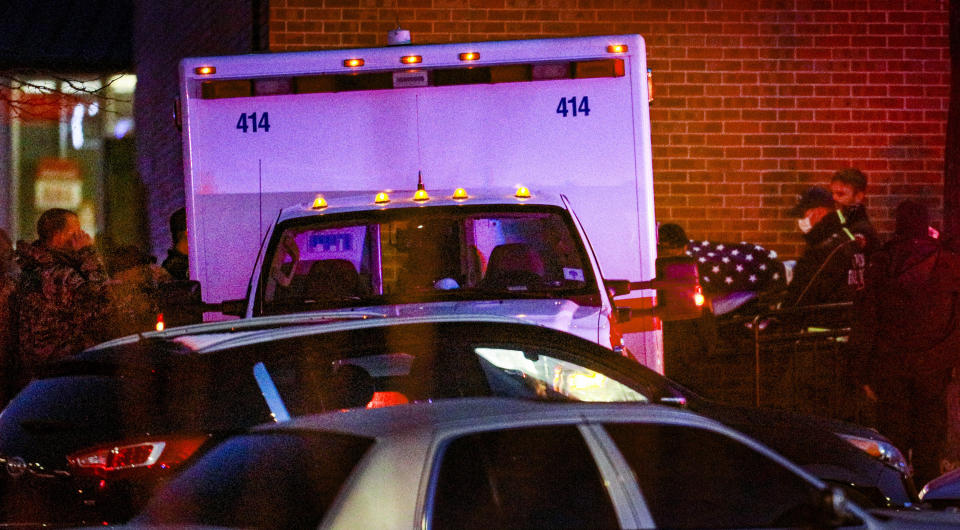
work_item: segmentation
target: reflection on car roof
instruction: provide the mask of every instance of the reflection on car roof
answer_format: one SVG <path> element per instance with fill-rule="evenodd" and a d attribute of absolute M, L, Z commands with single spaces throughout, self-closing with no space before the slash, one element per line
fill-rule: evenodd
<path fill-rule="evenodd" d="M 263 431 L 284 430 L 320 430 L 371 437 L 378 437 L 406 431 L 478 424 L 478 418 L 484 418 L 484 425 L 496 424 L 498 418 L 505 422 L 526 419 L 541 424 L 548 424 L 552 421 L 562 422 L 587 418 L 606 421 L 679 421 L 728 430 L 727 428 L 708 418 L 672 407 L 652 404 L 628 403 L 547 402 L 493 397 L 470 397 L 421 402 L 385 408 L 353 409 L 299 417 L 281 425 L 273 424 L 264 425 L 255 430 Z"/>
<path fill-rule="evenodd" d="M 193 353 L 203 353 L 260 342 L 313 334 L 400 325 L 453 323 L 464 322 L 534 325 L 526 321 L 513 317 L 484 314 L 452 314 L 405 317 L 387 317 L 381 314 L 376 319 L 362 313 L 333 312 L 329 313 L 305 313 L 289 315 L 258 317 L 173 328 L 167 331 L 145 333 L 103 343 L 85 351 L 92 352 L 135 343 L 144 339 L 166 341 L 177 343 Z"/>

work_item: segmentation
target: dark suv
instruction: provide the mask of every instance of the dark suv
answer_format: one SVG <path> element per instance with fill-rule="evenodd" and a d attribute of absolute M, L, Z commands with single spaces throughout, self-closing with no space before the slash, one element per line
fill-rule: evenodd
<path fill-rule="evenodd" d="M 194 326 L 118 339 L 59 363 L 17 395 L 0 416 L 0 523 L 85 525 L 127 521 L 140 508 L 154 489 L 225 437 L 262 422 L 281 421 L 301 414 L 360 406 L 373 407 L 444 398 L 487 395 L 547 400 L 660 402 L 683 406 L 713 417 L 760 440 L 823 479 L 850 487 L 879 504 L 905 505 L 915 500 L 906 476 L 834 434 L 848 435 L 862 447 L 887 443 L 872 431 L 783 412 L 726 407 L 708 402 L 633 361 L 572 335 L 506 318 L 455 316 L 389 319 L 354 312 L 337 315 L 291 315 Z"/>

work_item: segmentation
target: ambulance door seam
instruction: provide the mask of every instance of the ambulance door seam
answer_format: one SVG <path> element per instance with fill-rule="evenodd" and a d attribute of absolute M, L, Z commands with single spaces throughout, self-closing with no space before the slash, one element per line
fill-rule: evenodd
<path fill-rule="evenodd" d="M 263 234 L 263 223 L 262 194 L 262 158 L 258 158 L 258 234 Z"/>
<path fill-rule="evenodd" d="M 418 170 L 423 171 L 422 156 L 421 133 L 421 123 L 419 113 L 419 92 L 415 96 L 415 105 L 416 125 L 417 143 L 418 165 Z"/>
<path fill-rule="evenodd" d="M 640 180 L 639 175 L 641 170 L 638 163 L 639 155 L 637 148 L 637 132 L 636 107 L 635 98 L 633 90 L 629 90 L 630 98 L 632 141 L 631 145 L 634 152 L 634 187 L 637 229 L 638 238 L 637 244 L 641 252 L 639 265 L 642 273 L 646 273 L 644 266 L 643 246 L 639 236 L 642 232 L 644 223 L 641 222 L 642 209 L 641 206 L 642 200 L 640 188 Z M 630 56 L 625 58 L 629 63 L 626 71 L 630 72 L 630 85 L 633 86 L 636 81 L 634 74 L 634 62 Z M 640 278 L 644 280 L 647 278 Z"/>

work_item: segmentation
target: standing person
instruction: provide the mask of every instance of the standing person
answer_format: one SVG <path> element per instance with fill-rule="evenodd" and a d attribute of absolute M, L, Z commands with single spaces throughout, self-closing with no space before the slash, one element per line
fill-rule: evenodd
<path fill-rule="evenodd" d="M 15 313 L 14 308 L 15 300 L 14 293 L 16 282 L 16 278 L 14 273 L 13 250 L 12 242 L 6 232 L 0 229 L 0 407 L 5 406 L 6 402 L 11 398 L 17 381 L 15 358 L 16 347 L 15 342 Z"/>
<path fill-rule="evenodd" d="M 937 240 L 928 236 L 928 209 L 919 202 L 903 201 L 896 209 L 896 227 L 894 237 L 871 257 L 864 296 L 858 303 L 850 339 L 855 380 L 859 381 L 866 396 L 876 403 L 877 428 L 902 450 L 911 452 L 917 480 L 922 484 L 939 475 L 939 454 L 947 435 L 947 418 L 946 391 L 960 346 L 960 255 L 948 250 Z"/>
<path fill-rule="evenodd" d="M 866 264 L 865 250 L 868 239 L 863 226 L 853 226 L 836 206 L 831 190 L 816 186 L 808 189 L 788 213 L 796 218 L 806 244 L 803 253 L 797 261 L 785 298 L 781 305 L 787 307 L 826 304 L 852 301 L 856 293 L 863 289 Z"/>
<path fill-rule="evenodd" d="M 173 280 L 168 271 L 155 263 L 156 259 L 133 245 L 126 245 L 115 249 L 109 256 L 107 262 L 110 279 L 108 283 L 111 315 L 111 338 L 148 331 L 156 329 L 158 315 L 162 313 L 162 292 Z"/>
<path fill-rule="evenodd" d="M 710 310 L 705 310 L 699 318 L 682 320 L 668 320 L 662 322 L 662 327 L 664 350 L 664 373 L 669 377 L 697 391 L 709 393 L 710 377 L 701 370 L 715 350 L 718 341 L 716 320 Z M 673 223 L 668 223 L 658 226 L 657 259 L 685 257 L 689 255 L 690 241 L 681 225 Z M 691 262 L 695 263 L 694 257 L 687 257 Z"/>
<path fill-rule="evenodd" d="M 169 220 L 173 247 L 169 249 L 167 258 L 163 261 L 162 266 L 176 280 L 189 280 L 188 240 L 185 208 L 181 208 L 172 213 Z"/>
<path fill-rule="evenodd" d="M 57 208 L 45 211 L 37 221 L 38 240 L 32 243 L 19 242 L 15 251 L 21 271 L 17 286 L 19 359 L 22 372 L 21 383 L 26 383 L 43 364 L 80 351 L 101 341 L 104 337 L 108 304 L 106 288 L 107 277 L 102 263 L 94 249 L 92 237 L 81 229 L 77 215 L 71 211 Z"/>
<path fill-rule="evenodd" d="M 879 247 L 879 239 L 873 226 L 868 217 L 864 202 L 867 183 L 866 175 L 860 170 L 856 168 L 848 168 L 837 171 L 831 178 L 830 189 L 837 207 L 845 218 L 846 222 L 855 233 L 862 234 L 866 241 L 864 252 L 868 255 Z"/>

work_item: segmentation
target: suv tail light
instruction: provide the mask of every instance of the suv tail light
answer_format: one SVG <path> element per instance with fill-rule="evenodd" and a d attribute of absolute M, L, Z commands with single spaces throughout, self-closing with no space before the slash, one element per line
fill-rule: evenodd
<path fill-rule="evenodd" d="M 112 444 L 97 446 L 73 453 L 67 457 L 70 468 L 77 474 L 96 476 L 102 478 L 116 478 L 133 474 L 156 472 L 162 472 L 176 467 L 189 458 L 210 438 L 207 434 L 195 436 L 170 436 L 123 441 Z"/>

